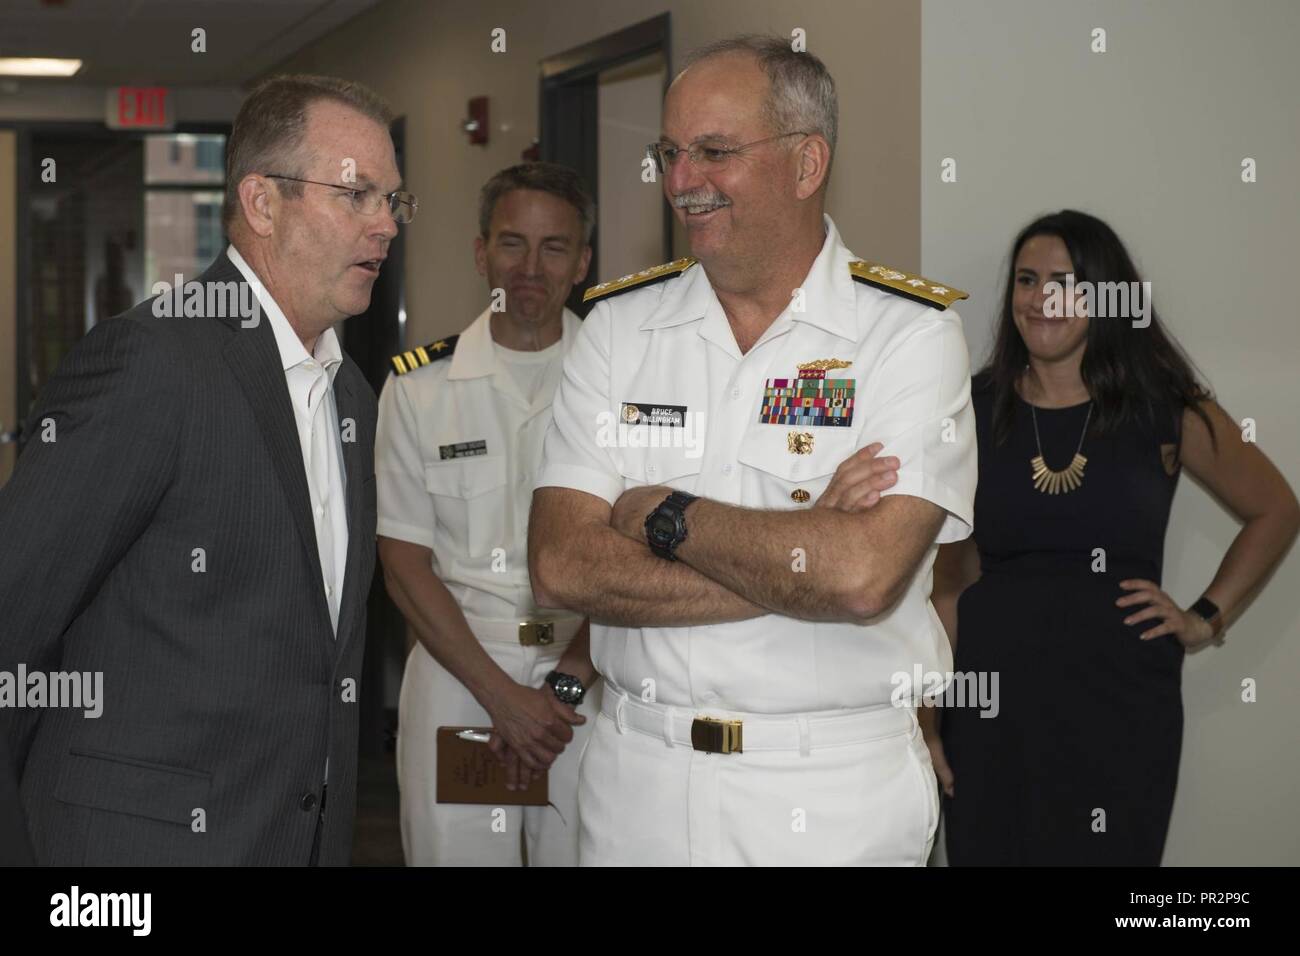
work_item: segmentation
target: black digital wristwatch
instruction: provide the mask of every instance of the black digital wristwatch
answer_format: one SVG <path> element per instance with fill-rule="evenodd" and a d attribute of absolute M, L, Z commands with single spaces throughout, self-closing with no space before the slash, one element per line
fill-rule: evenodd
<path fill-rule="evenodd" d="M 675 550 L 687 536 L 687 532 L 684 513 L 687 506 L 698 498 L 685 492 L 673 491 L 645 520 L 646 537 L 649 547 L 659 557 L 669 560 L 676 560 Z"/>

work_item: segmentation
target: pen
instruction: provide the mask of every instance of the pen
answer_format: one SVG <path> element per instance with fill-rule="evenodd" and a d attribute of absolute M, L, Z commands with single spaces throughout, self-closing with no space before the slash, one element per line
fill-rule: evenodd
<path fill-rule="evenodd" d="M 488 743 L 491 735 L 471 730 L 464 730 L 457 733 L 457 737 L 464 740 L 482 743 Z"/>

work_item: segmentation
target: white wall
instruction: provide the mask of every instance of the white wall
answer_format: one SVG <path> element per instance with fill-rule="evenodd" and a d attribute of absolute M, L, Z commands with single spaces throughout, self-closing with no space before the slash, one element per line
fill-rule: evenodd
<path fill-rule="evenodd" d="M 1260 446 L 1295 486 L 1300 486 L 1300 442 L 1295 423 L 1300 328 L 1295 281 L 1300 250 L 1300 125 L 1296 118 L 1300 83 L 1300 5 L 1290 0 L 1097 0 L 1085 4 L 1059 0 L 924 0 L 922 15 L 922 266 L 924 273 L 973 293 L 960 307 L 976 364 L 986 358 L 1009 244 L 1018 229 L 1043 212 L 1071 206 L 1101 217 L 1116 229 L 1153 287 L 1156 307 L 1234 419 L 1255 418 Z M 1189 657 L 1184 667 L 1185 733 L 1179 786 L 1165 858 L 1165 865 L 1300 864 L 1300 827 L 1294 821 L 1300 786 L 1295 740 L 1300 722 L 1300 614 L 1295 600 L 1300 558 L 1296 548 L 1221 647 Z M 1164 589 L 1185 607 L 1208 586 L 1239 525 L 1186 476 L 1179 483 L 1166 543 Z M 1258 182 L 1244 185 L 1239 174 L 1244 156 L 1258 161 Z M 945 156 L 957 159 L 957 182 L 940 183 L 940 162 Z M 1258 680 L 1259 703 L 1241 702 L 1241 681 Z M 1094 27 L 1107 30 L 1107 53 L 1090 52 Z"/>

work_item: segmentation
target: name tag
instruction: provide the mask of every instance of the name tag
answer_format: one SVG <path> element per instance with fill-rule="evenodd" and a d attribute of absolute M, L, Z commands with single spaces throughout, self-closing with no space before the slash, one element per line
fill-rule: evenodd
<path fill-rule="evenodd" d="M 441 460 L 480 456 L 487 455 L 486 440 L 478 440 L 439 446 L 439 452 Z"/>
<path fill-rule="evenodd" d="M 664 405 L 624 402 L 621 407 L 621 421 L 628 425 L 640 424 L 670 427 L 685 427 L 686 406 Z"/>

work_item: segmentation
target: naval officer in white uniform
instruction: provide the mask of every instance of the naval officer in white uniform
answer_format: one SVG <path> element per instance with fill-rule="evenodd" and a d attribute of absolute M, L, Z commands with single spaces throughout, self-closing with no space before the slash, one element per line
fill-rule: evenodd
<path fill-rule="evenodd" d="M 950 647 L 929 598 L 936 546 L 971 534 L 977 459 L 967 351 L 959 317 L 947 307 L 965 294 L 935 281 L 855 258 L 823 210 L 837 124 L 834 86 L 822 62 L 775 39 L 745 38 L 713 45 L 691 58 L 666 95 L 662 141 L 651 146 L 666 194 L 691 241 L 691 257 L 589 290 L 596 303 L 566 360 L 533 504 L 528 552 L 538 602 L 590 616 L 592 659 L 605 680 L 603 709 L 583 756 L 580 786 L 581 864 L 925 864 L 939 819 L 936 780 L 917 723 L 914 672 L 950 672 Z M 872 455 L 875 443 L 897 465 L 896 478 L 871 509 L 855 506 L 845 491 L 853 462 Z"/>
<path fill-rule="evenodd" d="M 522 830 L 530 865 L 575 865 L 578 830 L 576 806 L 577 762 L 598 703 L 587 647 L 588 627 L 580 614 L 543 612 L 534 602 L 527 571 L 525 540 L 532 489 L 564 355 L 576 339 L 581 322 L 563 303 L 587 272 L 594 206 L 576 173 L 563 167 L 537 162 L 513 167 L 494 176 L 482 190 L 476 261 L 494 302 L 462 333 L 398 355 L 381 397 L 376 445 L 379 551 L 390 592 L 418 639 L 407 660 L 400 700 L 397 765 L 400 785 L 403 848 L 408 865 L 520 865 Z M 503 830 L 491 806 L 439 804 L 436 799 L 436 734 L 438 726 L 493 726 L 522 775 L 548 770 L 549 807 L 507 807 Z"/>

